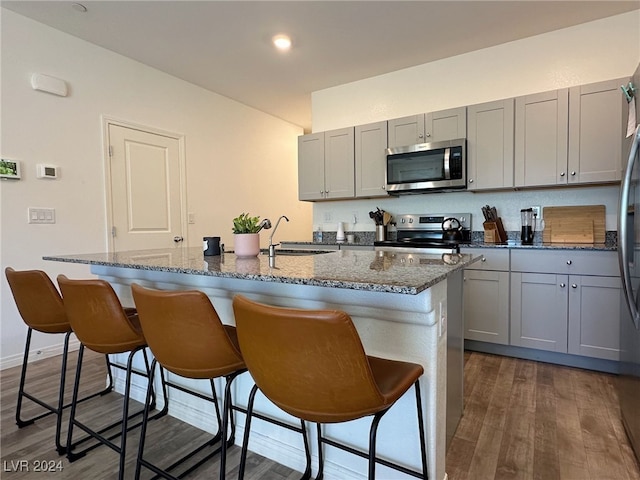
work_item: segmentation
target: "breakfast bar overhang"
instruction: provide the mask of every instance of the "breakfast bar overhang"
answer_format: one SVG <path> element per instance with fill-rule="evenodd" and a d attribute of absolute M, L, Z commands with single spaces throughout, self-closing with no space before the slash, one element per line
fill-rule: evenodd
<path fill-rule="evenodd" d="M 325 253 L 312 252 L 287 255 L 285 251 L 270 259 L 267 255 L 241 259 L 230 252 L 206 258 L 199 248 L 178 247 L 169 249 L 52 256 L 45 256 L 44 260 L 89 264 L 91 272 L 112 284 L 124 306 L 133 306 L 130 285 L 135 282 L 147 287 L 167 290 L 194 289 L 206 292 L 224 323 L 234 324 L 232 301 L 234 295 L 241 294 L 259 302 L 284 307 L 343 310 L 351 315 L 368 355 L 421 363 L 425 372 L 420 381 L 422 393 L 430 479 L 445 480 L 446 418 L 447 324 L 455 319 L 447 311 L 455 309 L 456 322 L 461 322 L 462 288 L 462 269 L 477 259 L 465 254 L 418 254 L 402 255 L 389 251 L 343 250 Z M 379 424 L 377 453 L 381 457 L 415 470 L 421 470 L 414 398 L 409 393 L 398 401 Z M 250 450 L 300 471 L 304 469 L 304 452 L 300 435 L 259 420 L 252 425 Z M 366 460 L 328 446 L 325 451 L 325 479 L 366 479 Z M 369 419 L 361 419 L 349 423 L 324 426 L 325 434 L 341 443 L 367 450 Z M 170 403 L 170 414 L 206 430 L 215 431 L 215 421 L 197 401 L 182 399 L 178 392 Z M 234 402 L 245 407 L 253 383 L 248 373 L 242 375 L 235 383 Z M 264 414 L 295 423 L 291 418 L 258 394 L 255 408 Z M 383 479 L 413 478 L 379 464 L 376 478 Z M 238 432 L 235 442 L 241 442 L 245 415 L 236 414 Z M 144 398 L 144 386 L 140 384 L 131 396 L 139 400 Z M 311 438 L 312 456 L 317 460 L 317 446 Z"/>

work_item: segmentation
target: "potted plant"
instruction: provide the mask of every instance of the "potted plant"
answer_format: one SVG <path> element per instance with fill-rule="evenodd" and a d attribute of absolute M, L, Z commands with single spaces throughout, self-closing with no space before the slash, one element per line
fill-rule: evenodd
<path fill-rule="evenodd" d="M 252 217 L 247 213 L 242 213 L 241 215 L 233 219 L 233 226 L 232 230 L 234 234 L 234 251 L 237 257 L 256 257 L 260 252 L 260 242 L 258 233 L 262 228 L 260 224 L 259 217 Z"/>

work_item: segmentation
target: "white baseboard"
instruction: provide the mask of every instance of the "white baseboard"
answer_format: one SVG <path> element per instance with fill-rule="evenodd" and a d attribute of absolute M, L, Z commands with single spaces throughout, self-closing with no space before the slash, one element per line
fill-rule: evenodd
<path fill-rule="evenodd" d="M 64 343 L 38 348 L 32 346 L 30 350 L 29 363 L 52 357 L 59 355 L 62 355 L 63 351 Z M 22 353 L 0 358 L 0 370 L 4 370 L 10 368 L 23 365 L 22 364 L 24 353 Z M 69 351 L 74 351 L 79 349 L 80 342 L 72 335 L 69 342 Z"/>

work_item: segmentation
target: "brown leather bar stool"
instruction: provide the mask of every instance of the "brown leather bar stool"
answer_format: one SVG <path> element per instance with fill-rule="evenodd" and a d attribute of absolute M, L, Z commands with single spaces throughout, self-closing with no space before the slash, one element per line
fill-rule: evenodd
<path fill-rule="evenodd" d="M 69 341 L 72 329 L 65 312 L 62 300 L 58 291 L 45 272 L 38 270 L 17 271 L 10 267 L 6 267 L 5 274 L 17 307 L 22 318 L 28 328 L 26 340 L 19 387 L 16 412 L 16 423 L 20 429 L 31 424 L 38 420 L 52 414 L 56 415 L 55 447 L 59 454 L 65 454 L 66 448 L 60 443 L 60 438 L 63 410 L 67 408 L 72 404 L 64 404 L 64 391 L 68 357 Z M 64 334 L 64 341 L 57 406 L 53 406 L 25 391 L 26 376 L 31 339 L 33 330 L 43 333 L 52 334 Z M 48 410 L 43 413 L 24 420 L 20 417 L 24 397 Z M 111 375 L 109 358 L 105 354 L 109 383 L 105 389 L 82 398 L 78 403 L 110 392 L 113 386 L 113 380 Z"/>
<path fill-rule="evenodd" d="M 375 464 L 379 463 L 419 478 L 427 478 L 426 446 L 419 381 L 424 369 L 418 364 L 367 356 L 350 316 L 344 312 L 333 310 L 309 310 L 275 307 L 253 302 L 239 295 L 232 300 L 239 343 L 246 364 L 256 384 L 250 394 L 240 466 L 239 478 L 243 479 L 254 402 L 257 389 L 281 409 L 299 419 L 316 423 L 319 451 L 319 470 L 316 478 L 323 478 L 323 443 L 369 459 L 368 479 L 375 479 Z M 422 472 L 416 472 L 405 467 L 376 457 L 376 434 L 379 421 L 395 402 L 414 385 L 415 389 L 421 452 Z M 368 454 L 322 436 L 321 424 L 345 422 L 372 415 Z M 308 446 L 305 438 L 307 468 L 303 478 L 310 478 L 310 470 Z"/>
<path fill-rule="evenodd" d="M 163 388 L 171 387 L 214 403 L 218 424 L 218 431 L 215 436 L 166 468 L 162 469 L 143 458 L 145 439 L 151 394 L 149 389 L 142 425 L 135 479 L 139 478 L 142 465 L 164 478 L 175 479 L 169 472 L 208 446 L 221 442 L 221 446 L 181 474 L 181 476 L 192 471 L 214 455 L 220 453 L 220 478 L 225 479 L 227 442 L 233 444 L 235 425 L 233 420 L 230 388 L 233 380 L 246 370 L 238 345 L 235 326 L 223 325 L 208 297 L 201 291 L 162 291 L 148 289 L 133 283 L 132 290 L 143 332 L 154 358 L 151 370 L 155 373 L 155 364 L 159 364 Z M 211 384 L 212 396 L 208 397 L 166 380 L 164 374 L 164 369 L 178 376 L 191 379 L 206 379 Z M 223 405 L 222 422 L 213 379 L 224 376 L 226 380 Z M 228 440 L 227 435 L 229 418 L 231 422 L 231 432 Z"/>
<path fill-rule="evenodd" d="M 140 423 L 129 426 L 129 420 L 143 413 L 143 409 L 129 416 L 129 402 L 132 373 L 149 378 L 150 374 L 149 362 L 146 352 L 146 341 L 140 327 L 137 315 L 128 316 L 111 285 L 106 281 L 97 279 L 83 280 L 71 280 L 63 275 L 58 275 L 57 280 L 62 295 L 65 311 L 74 332 L 81 342 L 70 415 L 67 442 L 67 457 L 72 462 L 82 457 L 90 450 L 103 444 L 120 454 L 118 479 L 123 480 L 126 450 L 127 431 L 137 427 Z M 123 402 L 123 418 L 97 431 L 76 419 L 77 400 L 81 369 L 81 360 L 85 347 L 98 353 L 109 354 L 129 353 L 126 367 L 113 363 L 114 367 L 126 370 L 125 388 Z M 73 451 L 80 441 L 73 442 L 73 430 L 75 425 L 88 434 L 82 441 L 92 437 L 100 442 L 77 452 Z M 133 368 L 134 355 L 141 351 L 144 355 L 145 371 L 139 371 Z M 120 432 L 106 436 L 106 432 L 120 425 Z M 120 446 L 111 441 L 120 437 Z M 167 414 L 165 409 L 154 418 Z"/>

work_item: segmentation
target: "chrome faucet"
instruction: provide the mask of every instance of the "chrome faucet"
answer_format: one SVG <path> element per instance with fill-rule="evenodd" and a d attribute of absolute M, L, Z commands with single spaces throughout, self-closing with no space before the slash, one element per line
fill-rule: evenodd
<path fill-rule="evenodd" d="M 275 233 L 281 220 L 284 218 L 288 223 L 290 221 L 289 220 L 286 216 L 282 215 L 278 220 L 276 223 L 275 227 L 274 227 L 269 239 L 269 257 L 271 258 L 275 257 L 275 247 L 279 245 L 281 244 L 273 244 L 272 241 L 273 236 Z"/>

